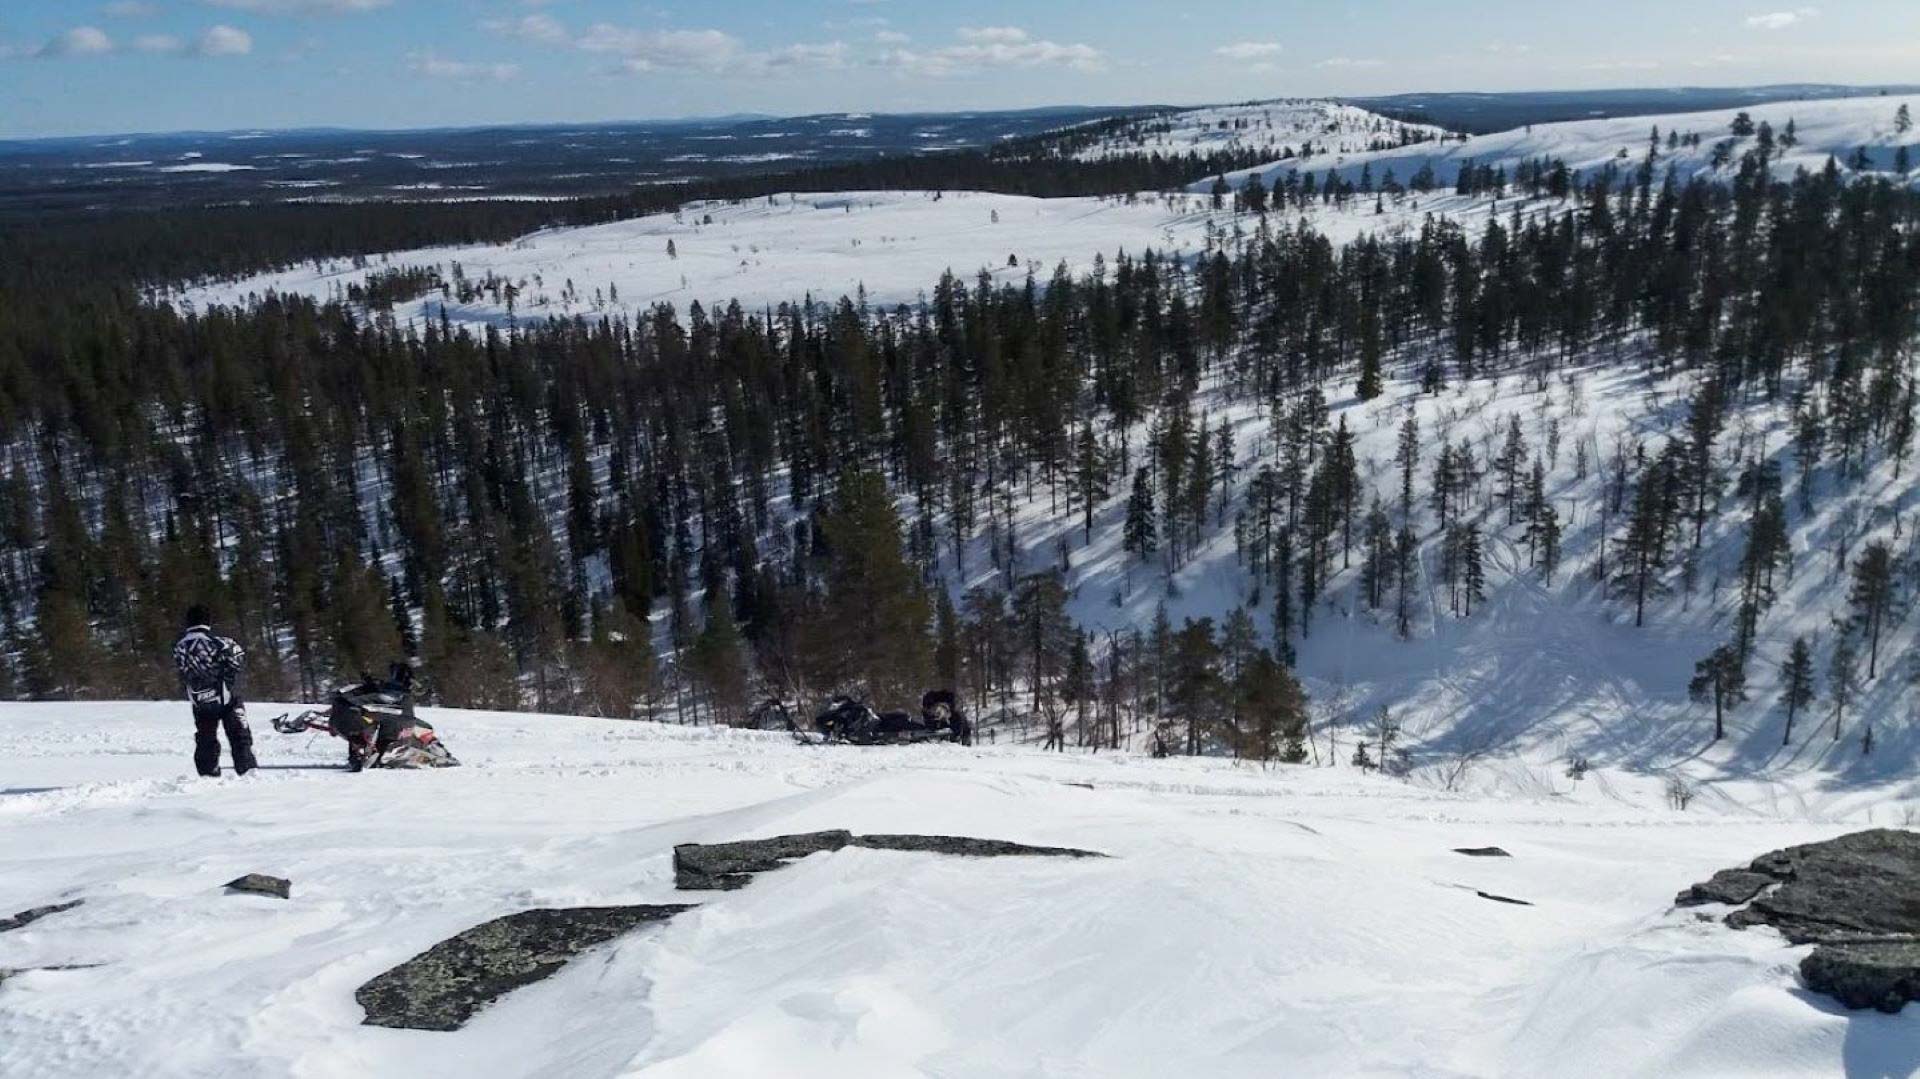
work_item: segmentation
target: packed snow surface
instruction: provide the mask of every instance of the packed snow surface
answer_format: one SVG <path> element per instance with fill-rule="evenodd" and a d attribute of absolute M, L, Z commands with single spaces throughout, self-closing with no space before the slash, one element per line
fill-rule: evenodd
<path fill-rule="evenodd" d="M 1236 187 L 1256 173 L 1270 186 L 1296 171 L 1333 172 L 1356 182 L 1367 168 L 1377 185 L 1391 172 L 1404 185 L 1424 167 L 1432 167 L 1437 183 L 1451 187 L 1463 166 L 1480 165 L 1505 169 L 1510 179 L 1521 162 L 1558 159 L 1582 177 L 1612 166 L 1629 179 L 1645 160 L 1654 131 L 1661 136 L 1654 164 L 1656 178 L 1670 170 L 1683 182 L 1697 174 L 1728 182 L 1738 174 L 1742 155 L 1757 147 L 1759 124 L 1770 125 L 1777 143 L 1769 164 L 1777 179 L 1791 179 L 1801 169 L 1817 173 L 1832 159 L 1849 175 L 1855 174 L 1853 155 L 1865 149 L 1869 173 L 1899 180 L 1896 163 L 1900 147 L 1906 146 L 1913 163 L 1920 167 L 1920 132 L 1897 130 L 1896 117 L 1902 105 L 1920 109 L 1920 96 L 1876 96 L 1827 100 L 1775 102 L 1739 109 L 1575 121 L 1530 126 L 1468 139 L 1320 156 L 1306 161 L 1281 161 L 1228 176 Z M 1744 111 L 1756 127 L 1753 135 L 1733 136 L 1732 123 Z M 1728 143 L 1724 163 L 1715 164 L 1719 145 Z M 1793 124 L 1793 145 L 1779 142 Z M 1903 179 L 1920 183 L 1920 172 L 1909 172 Z M 1670 148 L 1667 137 L 1677 134 L 1683 142 Z M 1194 186 L 1203 191 L 1212 181 Z"/>
<path fill-rule="evenodd" d="M 1530 797 L 1473 797 L 1339 769 L 1037 752 L 1021 748 L 818 749 L 766 734 L 524 715 L 429 712 L 466 767 L 445 772 L 344 774 L 338 742 L 269 733 L 255 705 L 263 768 L 247 778 L 197 779 L 189 775 L 190 727 L 183 704 L 46 704 L 0 710 L 0 913 L 82 897 L 85 905 L 0 936 L 0 969 L 40 968 L 0 983 L 0 1074 L 24 1076 L 672 1076 L 1911 1075 L 1920 1064 L 1920 1028 L 1909 1014 L 1846 1013 L 1797 987 L 1797 950 L 1766 929 L 1737 933 L 1668 906 L 1680 887 L 1774 847 L 1834 836 L 1869 823 L 1869 806 L 1827 812 L 1812 784 L 1790 813 L 1711 806 L 1680 814 L 1599 772 Z M 467 927 L 528 908 L 698 900 L 701 909 L 586 954 L 553 978 L 511 994 L 451 1035 L 364 1027 L 352 993 L 365 981 Z M 1104 850 L 1106 860 L 960 859 L 859 849 L 814 856 L 729 893 L 674 893 L 671 847 L 825 829 L 966 835 Z M 291 878 L 291 901 L 224 894 L 221 884 L 249 871 Z M 1512 859 L 1466 859 L 1452 847 L 1501 845 Z"/>

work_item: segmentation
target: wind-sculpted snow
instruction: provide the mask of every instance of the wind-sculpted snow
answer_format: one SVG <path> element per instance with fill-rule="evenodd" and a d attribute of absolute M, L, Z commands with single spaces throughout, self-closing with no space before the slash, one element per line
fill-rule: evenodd
<path fill-rule="evenodd" d="M 63 1077 L 117 1074 L 446 1076 L 1271 1075 L 1906 1075 L 1918 1060 L 1910 1016 L 1848 1015 L 1805 996 L 1794 969 L 1804 951 L 1763 930 L 1737 934 L 1670 908 L 1674 887 L 1769 849 L 1833 837 L 1915 804 L 1889 787 L 1838 792 L 1805 775 L 1772 812 L 1748 789 L 1676 813 L 1653 788 L 1603 763 L 1548 795 L 1469 796 L 1339 769 L 935 745 L 866 753 L 797 746 L 782 736 L 555 717 L 425 711 L 468 766 L 442 772 L 346 775 L 326 740 L 262 735 L 262 769 L 247 778 L 190 779 L 191 726 L 180 704 L 49 704 L 0 707 L 0 911 L 84 898 L 85 904 L 1 937 L 0 1075 Z M 368 1028 L 354 990 L 435 944 L 514 911 L 675 904 L 673 848 L 833 829 L 868 835 L 973 836 L 1105 852 L 1110 858 L 950 858 L 855 847 L 795 861 L 645 932 L 620 936 L 477 1012 L 455 1033 Z M 221 885 L 246 871 L 295 880 L 287 901 L 228 897 Z M 1493 845 L 1514 858 L 1466 858 L 1454 849 Z"/>

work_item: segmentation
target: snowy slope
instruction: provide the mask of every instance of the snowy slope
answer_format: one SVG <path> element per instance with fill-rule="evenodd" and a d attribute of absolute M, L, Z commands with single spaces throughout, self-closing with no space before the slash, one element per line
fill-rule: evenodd
<path fill-rule="evenodd" d="M 1798 145 L 1778 149 L 1771 168 L 1777 177 L 1789 180 L 1797 170 L 1819 171 L 1832 156 L 1846 170 L 1856 149 L 1867 148 L 1874 172 L 1891 177 L 1899 145 L 1920 156 L 1920 134 L 1895 132 L 1895 115 L 1901 104 L 1920 108 L 1920 96 L 1877 96 L 1828 100 L 1776 102 L 1742 109 L 1577 121 L 1532 126 L 1468 139 L 1324 156 L 1307 162 L 1282 161 L 1231 175 L 1228 179 L 1237 186 L 1256 173 L 1269 185 L 1295 171 L 1334 172 L 1353 181 L 1368 167 L 1377 183 L 1391 170 L 1403 185 L 1424 167 L 1431 166 L 1439 184 L 1451 187 L 1464 165 L 1503 166 L 1511 177 L 1515 164 L 1544 158 L 1561 160 L 1583 176 L 1613 165 L 1629 177 L 1645 158 L 1651 133 L 1657 127 L 1663 140 L 1656 168 L 1661 174 L 1670 167 L 1681 181 L 1702 173 L 1727 181 L 1737 173 L 1740 156 L 1756 144 L 1753 136 L 1734 139 L 1728 129 L 1738 113 L 1745 110 L 1756 124 L 1769 123 L 1778 135 L 1793 121 Z M 1733 139 L 1731 164 L 1715 169 L 1712 162 L 1717 144 Z M 1698 134 L 1700 145 L 1667 149 L 1666 137 L 1675 131 L 1683 138 Z"/>
<path fill-rule="evenodd" d="M 1143 118 L 1101 138 L 1096 144 L 1075 149 L 1073 156 L 1086 161 L 1133 154 L 1183 155 L 1246 151 L 1278 158 L 1296 156 L 1309 147 L 1314 154 L 1349 154 L 1420 138 L 1433 139 L 1445 134 L 1444 129 L 1430 125 L 1397 121 L 1355 106 L 1315 99 L 1289 99 L 1211 107 Z"/>
<path fill-rule="evenodd" d="M 1909 1015 L 1845 1014 L 1799 991 L 1792 968 L 1801 954 L 1764 929 L 1738 934 L 1667 906 L 1683 885 L 1770 848 L 1837 835 L 1868 819 L 1866 803 L 1826 815 L 1675 811 L 1603 788 L 1601 773 L 1550 796 L 1476 799 L 1339 770 L 946 747 L 869 751 L 799 747 L 773 736 L 563 718 L 443 712 L 431 716 L 468 766 L 444 773 L 343 775 L 324 739 L 262 735 L 265 769 L 243 780 L 187 777 L 188 728 L 180 705 L 48 705 L 0 710 L 0 912 L 80 897 L 87 905 L 0 937 L 0 969 L 79 964 L 87 969 L 21 974 L 0 985 L 0 1074 L 27 1076 L 644 1076 L 1903 1075 L 1920 1063 L 1920 1035 Z M 364 1028 L 354 988 L 452 933 L 522 908 L 692 899 L 703 908 L 595 951 L 448 1035 Z M 857 849 L 813 857 L 732 893 L 692 896 L 671 891 L 670 847 L 827 828 L 958 834 L 1095 848 L 1115 856 L 1102 862 L 964 861 Z M 291 877 L 292 901 L 222 895 L 219 884 L 249 870 Z M 1513 859 L 1463 859 L 1449 848 L 1498 843 Z M 1532 908 L 1488 902 L 1476 890 L 1532 901 Z"/>

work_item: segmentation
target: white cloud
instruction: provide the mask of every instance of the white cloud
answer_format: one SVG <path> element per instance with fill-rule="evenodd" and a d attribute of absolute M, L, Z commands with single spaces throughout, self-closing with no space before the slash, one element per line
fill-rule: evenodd
<path fill-rule="evenodd" d="M 410 70 L 425 77 L 467 81 L 483 81 L 504 82 L 517 78 L 520 66 L 510 63 L 461 61 L 442 57 L 429 50 L 407 54 L 407 64 Z"/>
<path fill-rule="evenodd" d="M 482 22 L 482 28 L 494 33 L 542 44 L 557 44 L 567 42 L 568 34 L 565 26 L 552 16 L 540 12 L 523 16 L 517 19 L 489 19 Z"/>
<path fill-rule="evenodd" d="M 626 70 L 636 72 L 659 70 L 702 70 L 716 72 L 725 70 L 737 62 L 746 52 L 738 38 L 718 30 L 637 30 L 601 23 L 591 27 L 575 44 L 585 51 L 617 55 Z"/>
<path fill-rule="evenodd" d="M 1796 9 L 1757 14 L 1749 17 L 1744 21 L 1749 28 L 1772 31 L 1782 30 L 1819 15 L 1819 9 L 1812 7 L 1803 7 Z"/>
<path fill-rule="evenodd" d="M 1341 56 L 1325 59 L 1318 62 L 1317 66 L 1324 68 L 1375 68 L 1384 66 L 1385 61 L 1374 58 L 1354 58 Z"/>
<path fill-rule="evenodd" d="M 701 72 L 736 75 L 773 75 L 802 70 L 837 70 L 852 66 L 853 48 L 845 42 L 797 43 L 769 49 L 751 49 L 740 39 L 719 29 L 646 29 L 599 22 L 576 34 L 552 16 L 536 13 L 513 18 L 486 19 L 479 25 L 488 32 L 538 44 L 568 48 L 612 58 L 619 71 L 637 74 L 657 72 Z"/>
<path fill-rule="evenodd" d="M 1023 29 L 1012 27 L 963 28 L 958 32 L 962 43 L 925 51 L 896 48 L 885 52 L 879 59 L 880 65 L 904 74 L 941 77 L 995 68 L 1027 68 L 1045 66 L 1061 66 L 1084 72 L 1103 69 L 1107 59 L 1099 50 L 1084 44 L 1064 44 L 1033 38 Z"/>
<path fill-rule="evenodd" d="M 1242 63 L 1269 61 L 1279 56 L 1284 50 L 1280 44 L 1272 42 L 1242 41 L 1219 47 L 1214 50 L 1215 55 L 1227 60 Z"/>
<path fill-rule="evenodd" d="M 1582 65 L 1584 70 L 1595 71 L 1638 71 L 1659 69 L 1660 65 L 1654 61 L 1642 60 L 1600 60 L 1590 62 Z"/>
<path fill-rule="evenodd" d="M 209 28 L 195 41 L 194 50 L 200 56 L 216 57 L 248 55 L 252 52 L 254 43 L 249 32 L 222 23 Z"/>
<path fill-rule="evenodd" d="M 99 55 L 112 52 L 114 47 L 112 40 L 104 31 L 92 26 L 80 26 L 60 33 L 46 43 L 39 51 L 38 55 L 49 58 Z"/>
<path fill-rule="evenodd" d="M 146 0 L 116 0 L 103 6 L 103 13 L 118 18 L 145 18 L 158 14 L 158 6 Z"/>
<path fill-rule="evenodd" d="M 957 32 L 963 41 L 986 44 L 994 43 L 1005 44 L 1017 44 L 1029 41 L 1030 37 L 1026 31 L 1018 27 L 1003 26 L 999 27 L 963 28 Z"/>
<path fill-rule="evenodd" d="M 179 56 L 216 57 L 244 56 L 252 53 L 254 41 L 246 31 L 225 25 L 215 25 L 190 42 L 173 34 L 149 34 L 134 38 L 132 48 L 136 51 L 149 54 Z"/>
<path fill-rule="evenodd" d="M 883 45 L 905 45 L 912 41 L 911 36 L 905 33 L 891 30 L 881 30 L 874 33 L 873 40 L 877 43 Z"/>
<path fill-rule="evenodd" d="M 369 12 L 390 6 L 393 0 L 202 0 L 213 6 L 252 13 L 278 15 L 324 15 Z"/>

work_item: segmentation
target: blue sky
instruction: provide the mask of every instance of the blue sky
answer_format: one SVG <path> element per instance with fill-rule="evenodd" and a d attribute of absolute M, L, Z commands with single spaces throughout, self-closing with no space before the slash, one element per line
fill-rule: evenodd
<path fill-rule="evenodd" d="M 717 0 L 696 4 L 626 0 L 3 0 L 0 4 L 0 137 L 316 125 L 389 128 L 523 122 L 574 122 L 751 112 L 950 110 L 1060 104 L 1189 103 L 1290 95 L 1763 83 L 1920 81 L 1920 0 L 1858 0 L 1794 7 L 1791 0 L 1609 0 L 1593 3 L 1498 0 L 1265 0 L 933 3 L 926 0 Z"/>

